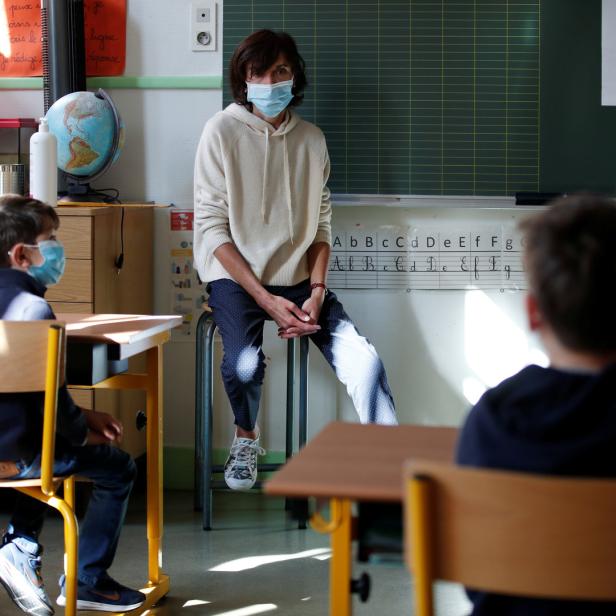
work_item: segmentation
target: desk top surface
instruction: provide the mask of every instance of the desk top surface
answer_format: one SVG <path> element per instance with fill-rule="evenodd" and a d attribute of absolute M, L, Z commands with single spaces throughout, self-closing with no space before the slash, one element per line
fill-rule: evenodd
<path fill-rule="evenodd" d="M 447 462 L 453 461 L 458 429 L 447 427 L 417 426 L 383 426 L 333 422 L 327 426 L 264 485 L 267 494 L 294 497 L 336 497 L 362 501 L 401 501 L 403 496 L 403 464 L 405 460 L 413 458 Z"/>
<path fill-rule="evenodd" d="M 61 313 L 56 315 L 57 320 L 65 322 L 66 326 L 67 337 L 72 341 L 95 342 L 102 342 L 110 344 L 128 345 L 146 340 L 180 325 L 182 320 L 181 316 L 175 315 L 155 315 L 101 314 Z"/>

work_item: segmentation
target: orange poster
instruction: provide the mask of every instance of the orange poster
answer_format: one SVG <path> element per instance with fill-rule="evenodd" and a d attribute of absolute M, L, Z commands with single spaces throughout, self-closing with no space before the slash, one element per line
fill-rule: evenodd
<path fill-rule="evenodd" d="M 30 0 L 0 0 L 0 77 L 29 77 L 42 75 L 41 22 L 40 1 Z M 126 0 L 84 0 L 84 28 L 86 55 L 86 68 L 87 76 L 99 76 L 122 75 L 125 67 L 126 45 Z"/>

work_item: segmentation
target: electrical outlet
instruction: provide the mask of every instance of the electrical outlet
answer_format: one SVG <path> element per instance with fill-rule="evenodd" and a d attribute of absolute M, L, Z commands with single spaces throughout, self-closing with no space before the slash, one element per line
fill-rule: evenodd
<path fill-rule="evenodd" d="M 189 25 L 190 41 L 190 46 L 193 51 L 215 51 L 217 46 L 217 19 L 216 10 L 217 6 L 215 0 L 197 0 L 190 3 L 190 21 Z"/>

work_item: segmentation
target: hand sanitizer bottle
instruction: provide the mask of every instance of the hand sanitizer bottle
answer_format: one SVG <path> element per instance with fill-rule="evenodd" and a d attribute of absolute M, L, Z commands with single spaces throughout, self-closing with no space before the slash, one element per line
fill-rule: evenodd
<path fill-rule="evenodd" d="M 34 133 L 30 140 L 30 192 L 31 196 L 52 206 L 57 206 L 57 139 L 49 130 L 47 118 L 41 117 L 38 132 Z"/>

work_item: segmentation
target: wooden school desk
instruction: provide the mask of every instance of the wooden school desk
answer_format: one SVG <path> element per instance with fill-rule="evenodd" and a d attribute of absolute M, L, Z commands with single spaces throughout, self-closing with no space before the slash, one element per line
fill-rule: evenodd
<path fill-rule="evenodd" d="M 97 382 L 68 383 L 72 387 L 80 387 L 102 389 L 138 389 L 146 391 L 147 499 L 148 583 L 142 591 L 146 593 L 146 601 L 139 610 L 147 610 L 169 591 L 169 577 L 161 571 L 162 559 L 163 510 L 162 505 L 162 432 L 163 424 L 162 401 L 162 345 L 170 339 L 170 330 L 181 324 L 181 317 L 111 314 L 77 314 L 61 313 L 56 315 L 57 319 L 66 323 L 67 341 L 67 375 L 71 361 L 71 354 L 77 353 L 78 361 L 83 362 L 88 350 L 92 351 L 92 373 L 99 376 Z M 113 374 L 114 370 L 123 361 L 141 353 L 146 353 L 146 371 L 140 374 L 125 372 Z M 105 346 L 101 354 L 101 342 Z"/>
<path fill-rule="evenodd" d="M 352 570 L 351 501 L 363 501 L 401 503 L 403 499 L 403 463 L 410 458 L 452 462 L 458 433 L 456 428 L 416 426 L 383 426 L 333 422 L 327 426 L 265 484 L 265 492 L 272 495 L 301 498 L 314 497 L 330 499 L 330 519 L 327 523 L 318 513 L 311 520 L 314 530 L 331 534 L 332 559 L 330 565 L 330 616 L 349 616 L 353 613 L 350 586 Z"/>

